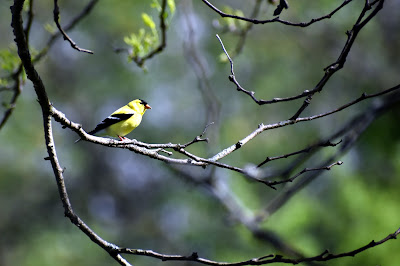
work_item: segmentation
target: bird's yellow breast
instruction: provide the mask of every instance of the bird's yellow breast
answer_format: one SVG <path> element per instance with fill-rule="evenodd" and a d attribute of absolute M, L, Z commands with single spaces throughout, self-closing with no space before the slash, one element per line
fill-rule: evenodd
<path fill-rule="evenodd" d="M 142 117 L 141 115 L 133 114 L 132 117 L 124 121 L 119 122 L 113 125 L 106 129 L 107 134 L 114 137 L 119 136 L 123 137 L 124 136 L 128 134 L 137 127 L 141 123 Z"/>

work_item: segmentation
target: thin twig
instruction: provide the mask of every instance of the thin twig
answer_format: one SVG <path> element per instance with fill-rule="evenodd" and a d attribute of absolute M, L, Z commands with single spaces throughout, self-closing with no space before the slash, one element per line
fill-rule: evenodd
<path fill-rule="evenodd" d="M 255 97 L 255 92 L 244 89 L 239 83 L 236 78 L 234 71 L 234 66 L 233 62 L 222 41 L 218 34 L 215 35 L 218 39 L 221 45 L 223 50 L 227 57 L 230 63 L 230 67 L 231 75 L 229 75 L 229 80 L 236 85 L 236 89 L 239 91 L 243 92 L 251 97 L 257 104 L 261 105 L 274 103 L 281 102 L 290 101 L 301 98 L 310 94 L 310 92 L 308 91 L 304 91 L 303 93 L 296 96 L 289 97 L 285 98 L 274 98 L 271 100 L 266 100 L 260 99 L 260 100 Z"/>
<path fill-rule="evenodd" d="M 329 158 L 319 165 L 323 166 L 332 163 L 339 158 L 352 147 L 362 134 L 371 124 L 374 121 L 381 115 L 395 106 L 393 105 L 398 105 L 400 101 L 400 92 L 396 92 L 395 94 L 386 96 L 383 100 L 371 104 L 370 108 L 368 108 L 366 112 L 361 113 L 332 135 L 328 139 L 342 138 L 342 142 L 340 148 Z M 299 191 L 319 176 L 317 172 L 308 175 L 297 182 L 293 185 L 287 187 L 276 196 L 276 198 L 270 201 L 264 211 L 257 215 L 257 220 L 262 221 L 268 218 L 278 210 L 294 196 Z M 294 164 L 285 169 L 282 174 L 274 175 L 269 176 L 280 176 L 285 177 L 289 175 L 291 171 L 297 168 L 302 161 Z"/>
<path fill-rule="evenodd" d="M 342 141 L 341 139 L 339 142 L 335 143 L 333 143 L 329 141 L 319 142 L 313 145 L 309 146 L 308 147 L 298 151 L 282 155 L 278 156 L 271 157 L 267 157 L 264 161 L 258 164 L 257 167 L 260 167 L 269 162 L 272 161 L 285 158 L 289 158 L 289 157 L 303 153 L 307 153 L 314 149 L 318 147 L 327 147 L 329 146 L 334 147 L 341 143 Z"/>
<path fill-rule="evenodd" d="M 236 44 L 235 48 L 232 53 L 232 57 L 236 57 L 238 55 L 242 52 L 244 46 L 247 39 L 247 36 L 251 29 L 253 28 L 254 24 L 252 23 L 247 23 L 247 24 L 243 29 L 242 28 L 238 34 L 239 35 L 239 39 L 237 43 Z M 258 15 L 261 9 L 260 7 L 262 2 L 264 1 L 260 0 L 257 0 L 254 5 L 253 9 L 250 15 L 250 18 L 256 18 Z"/>
<path fill-rule="evenodd" d="M 57 27 L 62 35 L 63 35 L 64 39 L 65 40 L 69 42 L 72 48 L 78 51 L 86 53 L 92 54 L 94 53 L 90 50 L 85 49 L 78 47 L 78 46 L 66 33 L 62 28 L 59 22 L 60 16 L 59 8 L 58 4 L 58 0 L 54 0 L 54 8 L 53 12 L 54 18 L 54 22 L 56 23 Z"/>
<path fill-rule="evenodd" d="M 247 136 L 236 143 L 218 153 L 208 160 L 217 161 L 242 147 L 244 145 L 258 135 L 264 131 L 283 127 L 301 122 L 310 121 L 317 119 L 336 113 L 345 109 L 361 101 L 372 98 L 380 96 L 384 94 L 390 93 L 396 90 L 400 89 L 400 84 L 389 89 L 382 91 L 378 93 L 368 95 L 364 93 L 358 98 L 352 101 L 333 110 L 317 115 L 306 117 L 298 118 L 294 120 L 289 120 L 281 121 L 277 123 L 266 125 L 260 124 L 256 130 L 255 130 Z"/>
<path fill-rule="evenodd" d="M 312 96 L 317 92 L 321 92 L 324 87 L 333 74 L 342 69 L 347 59 L 347 57 L 359 33 L 368 22 L 383 8 L 384 0 L 379 0 L 370 5 L 367 1 L 358 18 L 352 29 L 346 33 L 348 38 L 337 60 L 333 63 L 324 69 L 325 73 L 322 78 L 315 87 L 315 88 L 309 91 L 307 99 L 303 103 L 303 104 L 299 109 L 290 119 L 291 120 L 298 118 L 303 111 L 309 106 Z M 377 3 L 378 3 L 373 11 L 364 19 L 365 14 Z"/>
<path fill-rule="evenodd" d="M 185 148 L 197 142 L 207 142 L 208 144 L 209 139 L 207 138 L 202 138 L 203 136 L 206 132 L 208 127 L 214 124 L 214 122 L 210 122 L 212 123 L 207 124 L 204 129 L 202 133 L 194 138 L 193 140 L 185 144 L 181 145 L 181 148 Z"/>
<path fill-rule="evenodd" d="M 8 108 L 6 109 L 2 118 L 0 121 L 0 130 L 2 129 L 9 119 L 15 109 L 17 101 L 22 91 L 23 84 L 23 80 L 21 76 L 23 69 L 21 62 L 14 72 L 8 77 L 13 81 L 13 85 L 8 89 L 13 92 L 13 96 L 8 104 Z M 29 42 L 30 32 L 34 16 L 33 9 L 33 4 L 34 0 L 31 0 L 29 3 L 27 22 L 24 29 L 24 33 L 27 45 L 29 46 Z"/>
<path fill-rule="evenodd" d="M 217 37 L 221 45 L 224 52 L 229 60 L 231 68 L 231 75 L 229 75 L 229 80 L 236 85 L 236 89 L 246 94 L 251 97 L 253 101 L 260 105 L 291 101 L 302 98 L 307 97 L 302 105 L 299 109 L 289 120 L 293 120 L 299 117 L 302 112 L 309 106 L 313 95 L 317 92 L 321 92 L 323 88 L 332 75 L 343 67 L 347 57 L 358 34 L 361 30 L 383 7 L 384 0 L 379 0 L 367 5 L 365 5 L 351 31 L 347 32 L 348 38 L 337 60 L 324 69 L 325 71 L 324 75 L 315 87 L 311 90 L 306 90 L 297 95 L 283 98 L 274 98 L 270 100 L 257 99 L 255 96 L 255 92 L 244 89 L 237 80 L 233 68 L 233 61 L 225 48 L 221 39 L 217 34 Z M 378 2 L 378 4 L 368 17 L 362 20 L 366 14 L 367 11 Z M 345 1 L 342 5 L 346 5 L 349 1 Z M 209 1 L 203 0 L 204 3 Z"/>
<path fill-rule="evenodd" d="M 67 32 L 71 30 L 84 18 L 91 12 L 99 0 L 91 0 L 82 10 L 79 14 L 75 17 L 64 27 L 64 31 Z M 44 48 L 33 58 L 33 62 L 35 63 L 39 61 L 46 55 L 48 51 L 57 39 L 61 36 L 63 36 L 60 31 L 56 31 L 58 32 L 53 33 L 48 40 Z"/>
<path fill-rule="evenodd" d="M 315 23 L 325 19 L 329 19 L 338 11 L 348 4 L 354 0 L 346 0 L 340 5 L 332 11 L 326 15 L 322 16 L 318 18 L 314 18 L 307 22 L 294 23 L 289 21 L 282 20 L 278 17 L 280 16 L 274 18 L 274 19 L 263 20 L 259 20 L 254 18 L 250 18 L 234 15 L 228 14 L 224 12 L 223 12 L 206 0 L 202 0 L 205 4 L 222 17 L 227 17 L 235 19 L 241 20 L 255 24 L 279 23 L 289 26 L 306 27 L 307 27 Z"/>
<path fill-rule="evenodd" d="M 26 41 L 28 44 L 29 46 L 29 41 L 30 31 L 33 20 L 34 15 L 33 12 L 33 4 L 34 0 L 30 0 L 29 2 L 28 17 L 28 18 L 24 31 L 26 39 Z"/>
<path fill-rule="evenodd" d="M 260 180 L 260 182 L 265 184 L 269 186 L 274 186 L 285 183 L 292 182 L 301 175 L 307 172 L 316 171 L 326 170 L 330 170 L 333 166 L 338 165 L 342 165 L 343 163 L 342 161 L 338 161 L 324 167 L 312 168 L 305 168 L 301 171 L 292 177 L 288 179 L 277 181 L 268 181 Z"/>
<path fill-rule="evenodd" d="M 352 257 L 370 248 L 375 247 L 393 239 L 396 239 L 400 232 L 400 228 L 379 241 L 372 241 L 365 245 L 352 251 L 335 254 L 331 253 L 327 250 L 316 256 L 296 259 L 289 258 L 283 257 L 285 256 L 271 254 L 256 258 L 250 259 L 245 261 L 229 263 L 230 262 L 220 262 L 202 258 L 195 252 L 188 256 L 178 255 L 168 255 L 149 250 L 122 248 L 117 251 L 121 253 L 152 257 L 164 261 L 191 261 L 200 263 L 205 265 L 222 266 L 233 266 L 256 265 L 263 265 L 275 263 L 297 264 L 305 262 L 313 262 L 328 261 L 334 259 L 345 257 Z"/>

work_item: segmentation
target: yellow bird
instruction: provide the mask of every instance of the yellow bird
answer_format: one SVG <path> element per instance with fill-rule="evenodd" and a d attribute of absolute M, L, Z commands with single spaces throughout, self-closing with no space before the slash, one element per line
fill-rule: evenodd
<path fill-rule="evenodd" d="M 124 136 L 128 134 L 138 126 L 141 122 L 143 116 L 147 109 L 151 109 L 150 105 L 146 101 L 139 99 L 137 99 L 130 102 L 126 105 L 113 112 L 113 113 L 96 126 L 95 129 L 87 133 L 92 134 L 92 135 L 104 131 L 105 135 L 113 137 L 118 137 L 121 141 L 125 138 Z"/>

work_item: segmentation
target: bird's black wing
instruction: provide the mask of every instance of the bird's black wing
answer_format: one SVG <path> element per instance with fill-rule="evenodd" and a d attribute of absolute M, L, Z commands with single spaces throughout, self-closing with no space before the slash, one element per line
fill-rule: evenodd
<path fill-rule="evenodd" d="M 105 119 L 95 127 L 95 129 L 89 132 L 88 133 L 92 135 L 112 125 L 117 123 L 128 119 L 134 115 L 134 113 L 131 113 L 127 114 L 113 114 L 108 117 Z"/>

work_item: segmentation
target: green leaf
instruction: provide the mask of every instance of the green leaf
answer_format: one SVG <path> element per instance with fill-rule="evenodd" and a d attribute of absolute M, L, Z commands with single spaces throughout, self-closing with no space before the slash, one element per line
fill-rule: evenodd
<path fill-rule="evenodd" d="M 56 32 L 56 28 L 54 24 L 48 23 L 47 22 L 44 26 L 44 29 L 48 32 L 52 34 L 54 34 Z"/>
<path fill-rule="evenodd" d="M 151 8 L 155 8 L 158 12 L 160 12 L 162 8 L 161 7 L 160 3 L 156 0 L 153 0 L 152 4 L 151 5 L 150 4 Z"/>
<path fill-rule="evenodd" d="M 29 10 L 30 2 L 31 1 L 25 1 L 23 7 L 23 11 L 27 12 Z"/>
<path fill-rule="evenodd" d="M 153 20 L 148 14 L 144 13 L 142 13 L 142 17 L 143 21 L 146 25 L 152 29 L 155 29 L 156 26 Z"/>
<path fill-rule="evenodd" d="M 126 36 L 124 37 L 124 41 L 127 45 L 132 46 L 135 44 L 136 40 L 136 35 L 134 34 L 129 35 L 131 36 Z"/>
<path fill-rule="evenodd" d="M 173 0 L 168 0 L 167 3 L 168 6 L 170 10 L 172 16 L 175 12 L 176 8 L 175 1 Z"/>
<path fill-rule="evenodd" d="M 247 24 L 247 22 L 242 20 L 235 20 L 235 21 L 238 25 L 240 28 L 244 28 Z M 234 15 L 241 17 L 244 17 L 245 16 L 242 10 L 235 10 L 234 13 Z"/>
<path fill-rule="evenodd" d="M 132 34 L 129 36 L 124 37 L 124 42 L 128 45 L 132 47 L 132 54 L 133 56 L 137 56 L 142 50 L 140 31 L 139 34 L 140 35 Z"/>
<path fill-rule="evenodd" d="M 6 80 L 8 79 L 0 78 L 0 86 L 5 87 L 7 86 L 9 82 Z"/>
<path fill-rule="evenodd" d="M 11 72 L 15 69 L 20 61 L 18 56 L 15 53 L 8 49 L 3 49 L 5 50 L 0 50 L 0 67 L 1 69 L 6 71 Z"/>
<path fill-rule="evenodd" d="M 247 25 L 248 23 L 245 21 L 235 19 L 228 17 L 224 18 L 222 18 L 218 21 L 220 21 L 220 25 L 228 27 L 229 30 L 233 32 L 235 31 L 244 29 Z M 228 6 L 224 6 L 222 9 L 225 13 L 234 15 L 238 16 L 243 17 L 245 16 L 242 10 L 235 10 Z"/>

